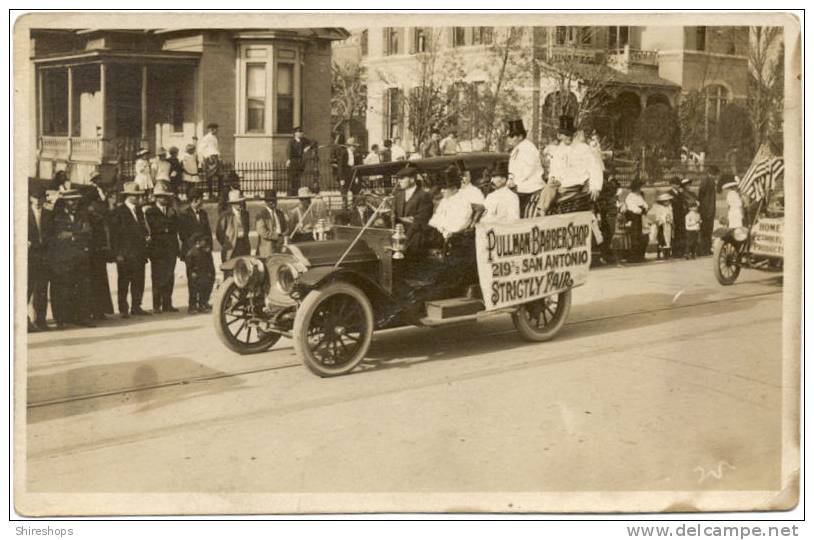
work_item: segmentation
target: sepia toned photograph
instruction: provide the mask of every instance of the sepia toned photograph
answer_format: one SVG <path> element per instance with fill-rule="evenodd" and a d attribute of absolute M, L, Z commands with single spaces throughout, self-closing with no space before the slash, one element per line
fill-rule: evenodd
<path fill-rule="evenodd" d="M 800 494 L 800 362 L 802 271 L 802 153 L 801 34 L 799 19 L 789 13 L 335 13 L 25 13 L 13 26 L 14 404 L 14 508 L 23 516 L 373 513 L 378 512 L 502 513 L 780 511 L 796 507 Z"/>

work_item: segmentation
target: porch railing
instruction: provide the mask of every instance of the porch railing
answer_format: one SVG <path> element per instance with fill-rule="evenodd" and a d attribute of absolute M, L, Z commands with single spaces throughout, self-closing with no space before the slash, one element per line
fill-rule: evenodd
<path fill-rule="evenodd" d="M 69 141 L 68 137 L 56 136 L 42 136 L 40 144 L 41 154 L 44 157 L 63 160 L 68 160 L 70 156 L 69 147 Z"/>
<path fill-rule="evenodd" d="M 70 159 L 77 161 L 99 162 L 101 158 L 102 142 L 99 138 L 92 138 L 70 137 Z"/>

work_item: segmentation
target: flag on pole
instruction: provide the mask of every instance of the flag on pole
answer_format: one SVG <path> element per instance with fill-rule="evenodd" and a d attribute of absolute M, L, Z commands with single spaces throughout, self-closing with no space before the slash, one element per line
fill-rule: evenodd
<path fill-rule="evenodd" d="M 738 188 L 740 193 L 753 200 L 761 200 L 774 188 L 778 180 L 783 178 L 784 170 L 784 163 L 783 158 L 775 157 L 771 155 L 767 156 L 759 151 L 748 170 L 738 184 Z"/>

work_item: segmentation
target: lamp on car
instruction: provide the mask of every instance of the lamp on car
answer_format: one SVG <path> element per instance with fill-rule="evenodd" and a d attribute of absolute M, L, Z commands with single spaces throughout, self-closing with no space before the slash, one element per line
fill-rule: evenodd
<path fill-rule="evenodd" d="M 404 252 L 406 248 L 406 237 L 404 225 L 400 223 L 395 225 L 395 230 L 391 238 L 391 249 L 393 252 L 392 259 L 402 259 L 405 257 Z"/>

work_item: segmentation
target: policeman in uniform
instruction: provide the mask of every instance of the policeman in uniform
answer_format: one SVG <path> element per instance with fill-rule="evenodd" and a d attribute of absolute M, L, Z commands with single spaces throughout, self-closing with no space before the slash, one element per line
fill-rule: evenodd
<path fill-rule="evenodd" d="M 153 194 L 156 200 L 155 205 L 146 208 L 144 214 L 150 236 L 150 243 L 148 247 L 151 269 L 153 304 L 154 313 L 179 311 L 172 304 L 172 296 L 174 285 L 174 272 L 177 259 L 180 253 L 179 240 L 179 220 L 177 212 L 172 206 L 173 194 L 168 183 L 160 181 L 156 186 Z"/>
<path fill-rule="evenodd" d="M 71 189 L 62 192 L 56 205 L 51 223 L 51 232 L 48 248 L 48 257 L 51 269 L 52 282 L 52 305 L 58 328 L 63 328 L 67 322 L 89 327 L 95 326 L 89 319 L 88 301 L 89 297 L 89 278 L 91 225 L 86 214 L 78 209 L 82 195 L 76 190 Z"/>

